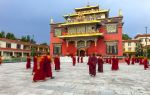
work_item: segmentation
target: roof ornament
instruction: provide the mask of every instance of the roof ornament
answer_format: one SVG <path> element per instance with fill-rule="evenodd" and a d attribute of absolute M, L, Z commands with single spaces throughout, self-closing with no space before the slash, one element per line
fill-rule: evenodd
<path fill-rule="evenodd" d="M 91 6 L 90 5 L 89 0 L 87 0 L 87 7 Z"/>
<path fill-rule="evenodd" d="M 118 16 L 124 16 L 122 14 L 122 10 L 120 8 L 119 11 Z"/>
<path fill-rule="evenodd" d="M 54 21 L 52 17 L 50 20 L 50 24 L 54 24 Z"/>

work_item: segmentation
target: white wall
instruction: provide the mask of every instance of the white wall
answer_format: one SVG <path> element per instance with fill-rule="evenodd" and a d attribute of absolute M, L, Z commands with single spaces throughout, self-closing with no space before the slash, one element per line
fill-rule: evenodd
<path fill-rule="evenodd" d="M 0 41 L 0 46 L 1 48 L 5 48 L 6 46 L 6 42 L 2 41 Z"/>
<path fill-rule="evenodd" d="M 16 49 L 17 48 L 17 44 L 15 43 L 11 43 L 11 48 Z"/>

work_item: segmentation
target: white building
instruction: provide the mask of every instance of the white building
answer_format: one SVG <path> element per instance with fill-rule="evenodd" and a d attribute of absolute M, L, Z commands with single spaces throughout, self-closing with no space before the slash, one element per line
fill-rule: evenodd
<path fill-rule="evenodd" d="M 146 37 L 147 39 L 147 45 L 150 45 L 150 34 L 145 35 L 147 34 L 138 34 L 138 35 L 134 37 L 136 38 L 134 39 L 139 40 L 143 47 L 146 46 Z"/>
<path fill-rule="evenodd" d="M 4 57 L 5 58 L 11 58 L 12 56 L 17 57 L 24 57 L 28 55 L 26 54 L 31 54 L 31 48 L 35 48 L 35 52 L 38 54 L 41 54 L 45 52 L 45 53 L 48 52 L 49 52 L 49 46 L 45 45 L 32 44 L 27 42 L 23 42 L 19 40 L 13 40 L 4 38 L 0 38 L 0 55 Z"/>

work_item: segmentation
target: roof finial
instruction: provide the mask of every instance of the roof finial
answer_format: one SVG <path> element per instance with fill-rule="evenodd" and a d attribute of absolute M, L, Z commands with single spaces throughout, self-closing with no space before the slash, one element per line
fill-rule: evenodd
<path fill-rule="evenodd" d="M 50 19 L 50 24 L 53 24 L 54 22 L 53 18 Z"/>
<path fill-rule="evenodd" d="M 120 8 L 119 11 L 118 16 L 124 16 L 122 14 L 122 10 Z"/>

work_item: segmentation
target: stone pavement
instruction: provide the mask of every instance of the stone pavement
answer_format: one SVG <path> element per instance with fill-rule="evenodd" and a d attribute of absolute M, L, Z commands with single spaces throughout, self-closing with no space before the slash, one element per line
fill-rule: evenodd
<path fill-rule="evenodd" d="M 120 70 L 118 71 L 111 71 L 111 65 L 107 64 L 104 64 L 104 73 L 97 73 L 96 77 L 90 77 L 88 74 L 88 67 L 86 64 L 78 63 L 74 68 L 70 62 L 68 63 L 61 63 L 61 71 L 56 73 L 53 69 L 53 73 L 55 77 L 55 79 L 48 79 L 48 80 L 44 82 L 40 82 L 32 83 L 32 78 L 31 71 L 33 70 L 26 70 L 25 67 L 25 63 L 11 63 L 3 64 L 0 68 L 0 95 L 150 95 L 150 70 L 143 70 L 143 66 L 139 66 L 138 64 L 129 66 L 123 63 L 120 64 Z"/>

